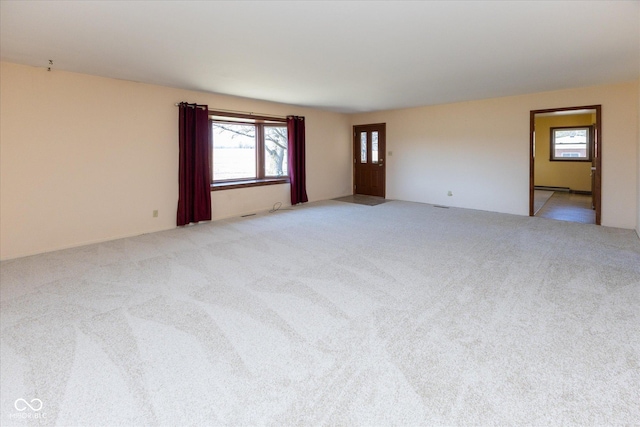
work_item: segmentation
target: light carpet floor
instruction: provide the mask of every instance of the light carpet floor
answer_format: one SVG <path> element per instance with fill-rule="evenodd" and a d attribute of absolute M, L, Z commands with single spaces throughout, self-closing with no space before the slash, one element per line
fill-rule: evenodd
<path fill-rule="evenodd" d="M 633 231 L 502 214 L 393 201 L 374 207 L 328 200 L 278 212 L 199 225 L 9 261 L 0 264 L 1 338 L 1 425 L 121 426 L 254 425 L 292 426 L 321 425 L 375 426 L 578 425 L 637 425 L 640 420 L 640 241 Z"/>

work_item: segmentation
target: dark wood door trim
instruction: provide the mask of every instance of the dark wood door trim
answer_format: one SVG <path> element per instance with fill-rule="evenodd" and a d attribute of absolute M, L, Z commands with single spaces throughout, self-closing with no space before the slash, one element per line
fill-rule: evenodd
<path fill-rule="evenodd" d="M 535 148 L 535 116 L 538 114 L 564 111 L 585 110 L 595 110 L 596 114 L 596 121 L 593 140 L 595 157 L 594 162 L 595 169 L 594 174 L 594 185 L 592 189 L 596 217 L 595 221 L 597 225 L 601 225 L 601 195 L 602 187 L 601 183 L 602 171 L 602 128 L 601 105 L 590 105 L 588 106 L 583 106 L 559 108 L 536 110 L 530 110 L 530 159 L 529 163 L 530 169 L 529 177 L 530 181 L 529 190 L 529 216 L 534 216 L 534 195 L 535 177 L 534 173 L 535 159 L 534 146 Z"/>

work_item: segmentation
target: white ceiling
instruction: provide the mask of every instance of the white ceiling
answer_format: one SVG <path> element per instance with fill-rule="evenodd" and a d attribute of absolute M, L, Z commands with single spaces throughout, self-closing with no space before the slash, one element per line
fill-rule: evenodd
<path fill-rule="evenodd" d="M 640 2 L 636 1 L 434 1 L 426 2 L 342 1 L 262 1 L 258 2 L 170 1 L 0 1 L 0 52 L 1 60 L 43 67 L 53 58 L 56 69 L 203 91 L 222 93 L 344 112 L 357 112 L 436 104 L 636 80 L 640 74 Z"/>

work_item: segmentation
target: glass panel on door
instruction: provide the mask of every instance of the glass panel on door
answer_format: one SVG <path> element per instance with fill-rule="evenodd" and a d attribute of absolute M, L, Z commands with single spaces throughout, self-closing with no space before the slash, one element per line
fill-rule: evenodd
<path fill-rule="evenodd" d="M 378 132 L 374 130 L 371 134 L 372 142 L 371 152 L 372 156 L 372 163 L 378 163 Z"/>
<path fill-rule="evenodd" d="M 365 132 L 361 132 L 360 137 L 360 145 L 361 159 L 361 163 L 367 163 L 367 133 Z"/>

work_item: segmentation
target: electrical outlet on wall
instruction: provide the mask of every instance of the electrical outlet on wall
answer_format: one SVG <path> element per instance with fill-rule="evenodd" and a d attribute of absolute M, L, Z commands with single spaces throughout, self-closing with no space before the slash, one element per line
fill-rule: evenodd
<path fill-rule="evenodd" d="M 449 196 L 453 196 L 453 193 L 450 189 L 447 194 Z"/>
<path fill-rule="evenodd" d="M 159 217 L 158 216 L 158 210 L 153 210 L 153 212 L 152 216 L 155 218 Z"/>

